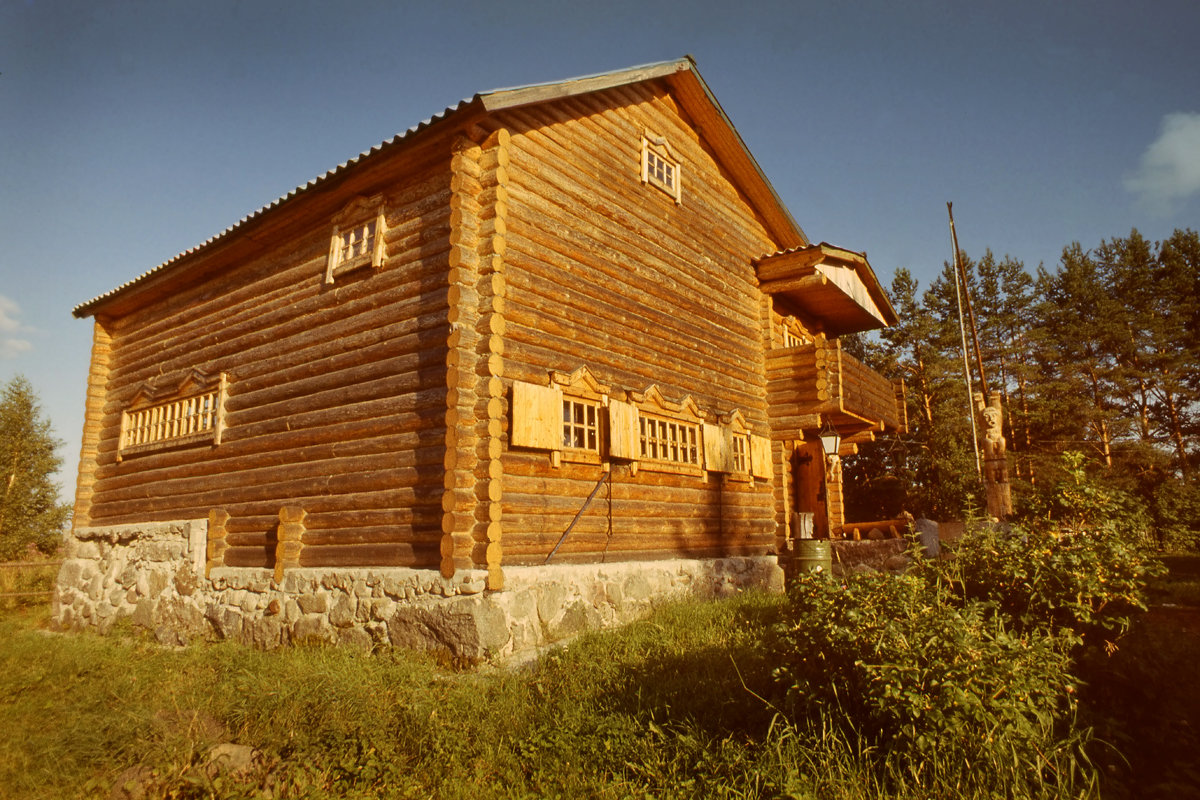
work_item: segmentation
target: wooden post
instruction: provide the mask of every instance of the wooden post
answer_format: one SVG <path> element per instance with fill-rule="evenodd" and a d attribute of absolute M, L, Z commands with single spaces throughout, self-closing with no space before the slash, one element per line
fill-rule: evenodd
<path fill-rule="evenodd" d="M 205 578 L 209 577 L 212 568 L 224 566 L 225 553 L 228 548 L 227 535 L 227 524 L 231 516 L 223 509 L 214 508 L 209 511 L 206 551 Z"/>
<path fill-rule="evenodd" d="M 278 537 L 276 546 L 274 579 L 277 584 L 282 582 L 286 569 L 298 567 L 300 554 L 303 548 L 302 537 L 305 531 L 304 520 L 307 514 L 303 508 L 296 506 L 283 506 L 279 512 Z"/>

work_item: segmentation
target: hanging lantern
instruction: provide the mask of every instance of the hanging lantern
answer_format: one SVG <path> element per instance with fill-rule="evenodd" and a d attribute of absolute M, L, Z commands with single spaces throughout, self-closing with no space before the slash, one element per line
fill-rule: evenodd
<path fill-rule="evenodd" d="M 836 457 L 839 453 L 841 437 L 833 426 L 828 418 L 825 418 L 824 423 L 819 435 L 824 453 L 829 457 Z"/>

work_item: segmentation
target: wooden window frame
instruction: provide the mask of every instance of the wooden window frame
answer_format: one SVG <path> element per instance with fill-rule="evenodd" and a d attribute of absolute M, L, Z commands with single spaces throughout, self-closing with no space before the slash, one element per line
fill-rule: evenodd
<path fill-rule="evenodd" d="M 638 459 L 639 468 L 650 471 L 697 476 L 704 475 L 703 444 L 704 414 L 690 396 L 677 403 L 666 400 L 657 386 L 653 385 L 643 392 L 630 394 L 630 399 L 637 409 Z M 671 431 L 676 434 L 675 445 L 685 444 L 691 456 L 685 460 L 671 454 Z M 665 457 L 657 452 L 661 441 L 667 449 Z M 648 432 L 651 425 L 655 426 L 656 436 L 651 437 Z"/>
<path fill-rule="evenodd" d="M 510 431 L 510 447 L 549 451 L 552 466 L 559 467 L 563 461 L 601 465 L 606 454 L 608 387 L 599 383 L 585 366 L 570 373 L 551 371 L 546 387 L 517 380 L 513 382 L 513 399 L 510 409 L 512 425 Z M 579 428 L 585 435 L 585 447 L 575 447 L 572 443 L 575 430 L 574 408 L 584 409 L 584 424 Z M 586 437 L 589 430 L 594 431 L 595 447 L 589 447 Z M 594 408 L 591 426 L 587 422 L 587 410 Z M 564 418 L 571 413 L 571 423 Z"/>
<path fill-rule="evenodd" d="M 381 269 L 386 261 L 386 211 L 383 194 L 370 197 L 356 197 L 341 210 L 332 220 L 332 232 L 324 282 L 331 285 L 339 277 L 366 267 Z M 346 256 L 347 236 L 352 236 L 370 227 L 373 231 L 371 245 L 350 256 Z"/>
<path fill-rule="evenodd" d="M 652 462 L 663 462 L 674 465 L 693 468 L 698 472 L 701 465 L 701 440 L 699 423 L 647 414 L 639 414 L 639 432 L 640 460 L 645 464 Z"/>
<path fill-rule="evenodd" d="M 202 444 L 220 445 L 226 425 L 225 408 L 228 392 L 228 378 L 226 372 L 213 376 L 194 369 L 175 388 L 155 389 L 149 384 L 141 386 L 122 413 L 118 441 L 117 460 L 134 455 Z"/>
<path fill-rule="evenodd" d="M 770 447 L 766 437 L 758 437 L 752 433 L 740 410 L 736 410 L 720 418 L 717 425 L 704 424 L 704 450 L 705 456 L 704 469 L 709 472 L 721 474 L 726 481 L 749 482 L 757 478 L 770 478 Z M 755 463 L 755 449 L 761 458 L 765 442 L 767 453 L 767 470 Z"/>
<path fill-rule="evenodd" d="M 564 393 L 562 402 L 563 410 L 563 426 L 562 447 L 564 453 L 572 451 L 582 451 L 599 455 L 601 451 L 601 403 Z"/>
<path fill-rule="evenodd" d="M 677 206 L 682 203 L 682 166 L 678 157 L 670 146 L 665 137 L 644 132 L 641 138 L 641 182 L 655 187 L 671 197 Z M 662 165 L 661 176 L 655 168 L 656 163 Z"/>

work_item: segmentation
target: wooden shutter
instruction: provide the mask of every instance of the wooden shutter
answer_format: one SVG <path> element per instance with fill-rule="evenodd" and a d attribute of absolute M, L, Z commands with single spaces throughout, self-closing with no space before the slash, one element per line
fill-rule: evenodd
<path fill-rule="evenodd" d="M 561 388 L 557 386 L 539 386 L 519 381 L 513 381 L 513 399 L 511 412 L 512 428 L 510 434 L 510 445 L 547 450 L 560 450 L 563 446 L 563 398 Z"/>
<path fill-rule="evenodd" d="M 732 430 L 717 425 L 703 424 L 704 465 L 706 470 L 714 472 L 732 472 Z"/>
<path fill-rule="evenodd" d="M 637 407 L 631 404 L 610 399 L 608 409 L 609 437 L 609 453 L 613 458 L 636 460 L 640 457 L 639 414 Z"/>
<path fill-rule="evenodd" d="M 750 448 L 751 474 L 757 478 L 771 479 L 772 474 L 772 456 L 771 441 L 766 437 L 750 435 Z"/>

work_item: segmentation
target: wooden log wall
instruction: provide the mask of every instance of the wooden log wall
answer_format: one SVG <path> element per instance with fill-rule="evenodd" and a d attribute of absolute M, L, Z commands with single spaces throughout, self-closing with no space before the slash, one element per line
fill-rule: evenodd
<path fill-rule="evenodd" d="M 451 164 L 451 224 L 449 264 L 449 334 L 447 342 L 446 445 L 441 548 L 441 572 L 448 577 L 462 567 L 487 567 L 489 589 L 503 588 L 501 502 L 503 487 L 504 352 L 506 279 L 505 274 L 507 198 L 508 131 L 501 129 L 489 133 L 479 131 L 480 143 L 464 136 L 457 142 Z"/>
<path fill-rule="evenodd" d="M 447 144 L 406 156 L 402 163 L 371 172 L 373 183 L 327 188 L 304 199 L 334 210 L 328 214 L 295 214 L 258 236 L 241 235 L 234 245 L 244 257 L 227 264 L 200 265 L 204 280 L 177 287 L 157 303 L 133 310 L 111 326 L 111 350 L 95 452 L 94 481 L 82 481 L 88 523 L 96 525 L 206 517 L 214 507 L 228 512 L 223 563 L 230 566 L 274 566 L 280 507 L 293 505 L 305 512 L 299 565 L 395 565 L 433 567 L 439 566 L 449 359 L 446 266 L 450 251 L 451 180 Z M 229 374 L 226 427 L 220 446 L 187 446 L 116 458 L 121 410 L 143 383 L 170 384 L 192 369 Z M 367 268 L 340 275 L 332 285 L 323 284 L 333 213 L 355 196 L 385 194 L 387 263 L 379 270 Z M 229 253 L 216 246 L 205 258 L 221 259 Z M 92 412 L 94 390 L 89 389 L 89 425 L 97 426 Z M 102 359 L 94 358 L 93 371 L 104 370 Z"/>
<path fill-rule="evenodd" d="M 668 94 L 645 84 L 503 112 L 499 119 L 510 132 L 506 272 L 508 292 L 504 344 L 504 377 L 546 385 L 550 370 L 569 372 L 583 365 L 615 392 L 642 391 L 653 383 L 672 401 L 691 395 L 711 419 L 739 408 L 756 434 L 768 433 L 760 303 L 750 259 L 776 249 L 761 223 L 724 176 Z M 762 553 L 772 549 L 775 530 L 772 490 L 766 482 L 638 470 L 636 476 L 618 465 L 611 476 L 611 502 L 605 487 L 555 556 L 555 561 Z M 504 456 L 503 485 L 504 564 L 541 563 L 604 474 L 602 465 L 568 462 L 554 468 L 547 453 L 511 450 Z M 664 135 L 682 162 L 682 204 L 640 179 L 641 135 Z"/>
<path fill-rule="evenodd" d="M 112 337 L 103 320 L 95 319 L 93 327 L 93 342 L 86 393 L 84 422 L 73 515 L 73 526 L 82 527 L 91 525 L 91 512 L 99 460 L 99 451 L 103 433 L 104 411 L 112 353 Z"/>

